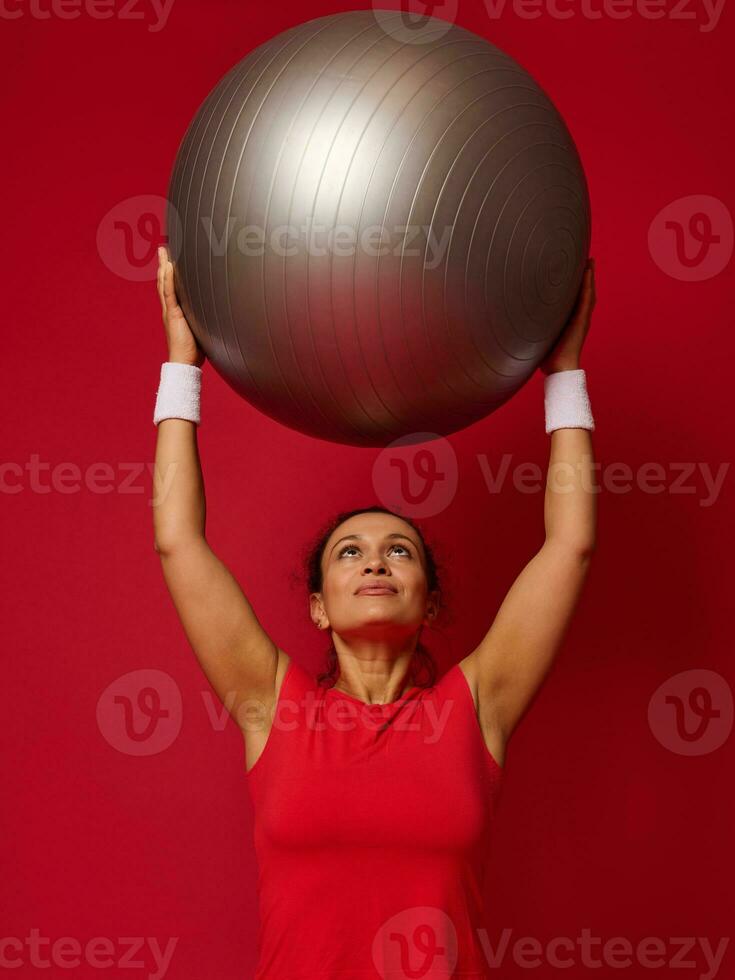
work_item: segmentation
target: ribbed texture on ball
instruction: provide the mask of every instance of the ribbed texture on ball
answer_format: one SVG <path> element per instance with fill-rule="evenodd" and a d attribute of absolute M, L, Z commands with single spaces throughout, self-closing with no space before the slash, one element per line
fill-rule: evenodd
<path fill-rule="evenodd" d="M 349 445 L 380 446 L 413 432 L 452 433 L 489 414 L 523 385 L 555 342 L 574 304 L 590 245 L 588 188 L 574 143 L 559 113 L 535 81 L 510 57 L 474 33 L 429 17 L 414 43 L 390 27 L 401 22 L 402 12 L 359 10 L 314 19 L 278 35 L 251 52 L 226 75 L 205 100 L 183 138 L 172 173 L 168 199 L 181 221 L 168 220 L 179 297 L 193 330 L 211 362 L 234 389 L 267 415 L 301 432 Z M 291 226 L 290 237 L 273 240 L 273 232 Z M 327 233 L 343 228 L 330 247 Z"/>

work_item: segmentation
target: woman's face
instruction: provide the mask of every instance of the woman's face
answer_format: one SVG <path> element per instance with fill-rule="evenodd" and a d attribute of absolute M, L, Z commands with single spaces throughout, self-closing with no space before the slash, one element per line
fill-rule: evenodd
<path fill-rule="evenodd" d="M 314 621 L 330 627 L 342 637 L 355 636 L 377 639 L 410 637 L 428 617 L 433 619 L 438 607 L 438 594 L 427 592 L 425 555 L 417 532 L 406 522 L 392 515 L 376 512 L 355 515 L 338 526 L 328 539 L 322 558 L 323 592 L 311 594 L 311 611 Z"/>

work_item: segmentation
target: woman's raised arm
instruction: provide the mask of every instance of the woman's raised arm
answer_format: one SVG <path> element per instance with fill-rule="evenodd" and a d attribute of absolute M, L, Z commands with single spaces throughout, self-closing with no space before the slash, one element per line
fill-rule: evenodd
<path fill-rule="evenodd" d="M 246 714 L 244 701 L 259 702 L 264 715 L 272 707 L 289 660 L 264 631 L 240 586 L 222 561 L 214 554 L 205 538 L 206 507 L 203 479 L 197 445 L 197 423 L 181 418 L 165 418 L 158 423 L 154 471 L 153 515 L 155 548 L 160 558 L 164 578 L 190 645 L 215 692 L 243 730 L 255 731 L 247 754 L 257 756 L 258 744 L 267 738 L 268 722 L 258 725 L 252 709 Z M 163 248 L 159 252 L 158 290 L 167 339 L 170 361 L 201 367 L 205 359 L 188 325 L 175 295 L 173 266 Z"/>
<path fill-rule="evenodd" d="M 483 640 L 461 663 L 477 707 L 487 746 L 496 758 L 502 760 L 509 737 L 531 704 L 556 657 L 584 585 L 596 544 L 596 505 L 593 454 L 590 432 L 580 426 L 552 430 L 544 506 L 545 540 L 540 549 L 524 567 L 509 590 Z M 547 374 L 579 369 L 579 358 L 595 302 L 594 263 L 590 259 L 575 310 L 558 344 L 540 367 Z"/>

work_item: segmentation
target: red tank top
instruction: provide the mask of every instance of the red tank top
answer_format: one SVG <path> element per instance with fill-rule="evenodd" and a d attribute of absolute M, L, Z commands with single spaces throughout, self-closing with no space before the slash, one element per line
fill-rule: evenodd
<path fill-rule="evenodd" d="M 258 861 L 259 953 L 255 980 L 479 980 L 490 976 L 477 930 L 483 927 L 482 887 L 485 855 L 503 773 L 484 743 L 468 682 L 458 664 L 453 665 L 432 688 L 410 688 L 399 701 L 372 706 L 342 691 L 323 687 L 292 659 L 284 676 L 267 744 L 247 775 L 254 813 L 254 842 Z"/>

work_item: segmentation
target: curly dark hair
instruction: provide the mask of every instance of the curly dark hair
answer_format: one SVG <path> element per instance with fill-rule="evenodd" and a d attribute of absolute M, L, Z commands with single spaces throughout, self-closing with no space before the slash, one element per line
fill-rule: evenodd
<path fill-rule="evenodd" d="M 314 592 L 321 592 L 323 586 L 322 557 L 328 540 L 337 527 L 350 518 L 359 514 L 376 512 L 388 514 L 399 518 L 413 528 L 421 540 L 425 556 L 427 583 L 428 592 L 437 590 L 442 599 L 443 591 L 440 581 L 440 567 L 433 547 L 427 542 L 421 527 L 409 518 L 378 505 L 336 513 L 321 529 L 312 543 L 306 547 L 304 558 L 304 568 L 306 584 L 309 596 Z M 426 647 L 419 641 L 416 646 L 415 655 L 409 671 L 409 686 L 428 687 L 435 685 L 437 669 L 434 659 Z M 316 676 L 318 684 L 331 687 L 337 679 L 339 666 L 336 650 L 332 642 L 326 653 L 326 666 L 324 671 Z"/>

